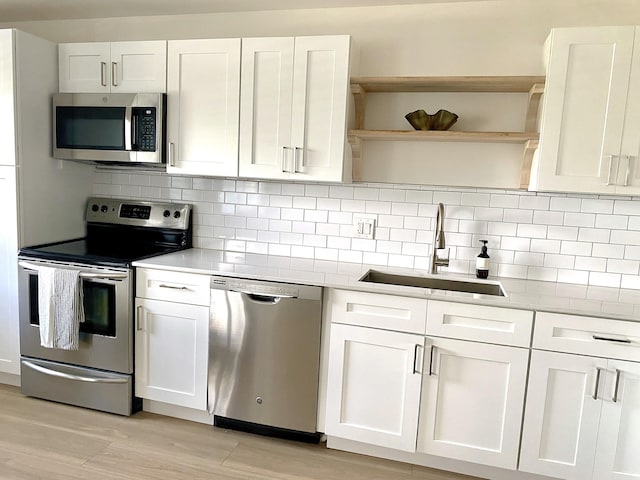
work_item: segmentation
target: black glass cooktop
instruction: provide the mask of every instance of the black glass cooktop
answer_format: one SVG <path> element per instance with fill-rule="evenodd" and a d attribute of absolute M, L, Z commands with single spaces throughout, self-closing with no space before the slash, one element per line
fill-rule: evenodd
<path fill-rule="evenodd" d="M 72 240 L 23 248 L 20 251 L 20 255 L 42 259 L 58 261 L 98 265 L 130 267 L 133 261 L 179 250 L 184 247 L 173 245 L 164 245 L 140 243 L 122 241 L 118 242 L 96 242 L 83 238 Z"/>

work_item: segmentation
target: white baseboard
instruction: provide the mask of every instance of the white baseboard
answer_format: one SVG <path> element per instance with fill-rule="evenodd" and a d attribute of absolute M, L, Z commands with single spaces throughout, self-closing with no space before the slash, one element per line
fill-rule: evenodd
<path fill-rule="evenodd" d="M 143 411 L 182 419 L 195 422 L 213 425 L 213 416 L 206 411 L 202 411 L 183 407 L 150 400 L 143 399 Z"/>
<path fill-rule="evenodd" d="M 0 372 L 0 383 L 19 387 L 21 385 L 20 380 L 20 375 L 11 374 Z"/>

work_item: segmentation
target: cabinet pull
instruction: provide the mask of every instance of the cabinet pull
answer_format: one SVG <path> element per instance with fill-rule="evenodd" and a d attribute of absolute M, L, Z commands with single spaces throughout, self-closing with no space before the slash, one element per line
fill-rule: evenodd
<path fill-rule="evenodd" d="M 598 398 L 598 391 L 601 373 L 601 367 L 596 367 L 596 377 L 594 389 L 592 397 L 595 400 L 599 399 Z"/>
<path fill-rule="evenodd" d="M 142 330 L 141 325 L 141 317 L 143 313 L 143 308 L 142 306 L 138 306 L 136 310 L 136 331 L 140 331 Z"/>
<path fill-rule="evenodd" d="M 604 341 L 620 343 L 630 344 L 632 340 L 625 338 L 616 338 L 606 337 L 598 335 L 594 335 L 591 337 L 595 340 L 600 341 Z"/>
<path fill-rule="evenodd" d="M 412 374 L 420 373 L 416 367 L 416 365 L 418 357 L 418 350 L 420 346 L 419 344 L 415 344 L 414 348 L 414 352 L 413 367 Z"/>
<path fill-rule="evenodd" d="M 173 167 L 175 166 L 175 144 L 172 142 L 170 142 L 169 145 L 169 165 Z"/>
<path fill-rule="evenodd" d="M 118 86 L 117 77 L 117 62 L 112 62 L 112 85 L 114 86 Z"/>
<path fill-rule="evenodd" d="M 160 283 L 159 288 L 164 288 L 176 290 L 187 291 L 191 291 L 191 289 L 185 286 L 177 286 L 162 284 L 161 285 Z"/>
<path fill-rule="evenodd" d="M 613 166 L 613 161 L 614 155 L 608 155 L 604 158 L 609 158 L 609 162 L 608 173 L 607 178 L 606 185 L 611 185 L 611 181 Z"/>
<path fill-rule="evenodd" d="M 620 382 L 621 370 L 619 369 L 615 369 L 615 374 L 614 391 L 612 397 L 612 402 L 617 403 L 618 399 L 619 383 Z"/>
<path fill-rule="evenodd" d="M 304 150 L 300 147 L 294 147 L 293 166 L 293 173 L 303 173 L 297 169 L 299 164 L 298 161 L 298 151 Z"/>
<path fill-rule="evenodd" d="M 633 157 L 631 156 L 626 156 L 627 160 L 627 165 L 625 175 L 625 179 L 624 186 L 628 186 L 629 185 L 629 181 L 631 162 Z"/>
<path fill-rule="evenodd" d="M 285 163 L 286 151 L 287 149 L 291 149 L 291 147 L 285 146 L 282 147 L 281 167 L 282 173 L 291 173 L 290 171 L 286 169 L 286 161 Z"/>
<path fill-rule="evenodd" d="M 107 86 L 106 75 L 106 62 L 100 62 L 101 74 L 101 85 L 106 87 Z"/>
<path fill-rule="evenodd" d="M 433 374 L 432 368 L 433 362 L 433 357 L 435 346 L 432 345 L 430 349 L 429 367 L 428 374 L 430 376 L 434 375 Z"/>

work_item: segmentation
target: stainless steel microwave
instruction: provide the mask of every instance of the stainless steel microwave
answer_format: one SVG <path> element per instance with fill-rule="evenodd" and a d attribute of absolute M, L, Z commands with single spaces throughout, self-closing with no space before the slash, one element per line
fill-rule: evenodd
<path fill-rule="evenodd" d="M 64 93 L 53 95 L 53 157 L 63 159 L 95 162 L 161 164 L 165 162 L 164 142 L 166 119 L 166 94 L 134 94 Z"/>

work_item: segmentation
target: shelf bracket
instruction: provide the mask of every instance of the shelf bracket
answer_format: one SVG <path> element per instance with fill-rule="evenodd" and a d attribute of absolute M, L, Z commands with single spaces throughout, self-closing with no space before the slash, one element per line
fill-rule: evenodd
<path fill-rule="evenodd" d="M 366 94 L 366 90 L 359 84 L 351 84 L 351 93 L 353 94 L 355 106 L 355 119 L 356 125 L 355 129 L 359 130 L 363 130 L 364 126 Z"/>
<path fill-rule="evenodd" d="M 348 140 L 351 146 L 352 154 L 352 181 L 356 182 L 361 180 L 362 170 L 361 172 L 362 164 L 361 160 L 362 158 L 362 140 L 360 137 L 353 135 L 348 135 Z"/>
<path fill-rule="evenodd" d="M 535 83 L 529 91 L 527 109 L 525 120 L 525 125 L 524 132 L 532 132 L 536 131 L 537 121 L 541 97 L 544 92 L 545 85 L 541 83 Z"/>
<path fill-rule="evenodd" d="M 523 157 L 521 170 L 520 187 L 522 189 L 528 189 L 530 180 L 533 157 L 535 152 L 538 147 L 539 141 L 537 140 L 529 140 L 525 143 L 524 148 Z"/>

